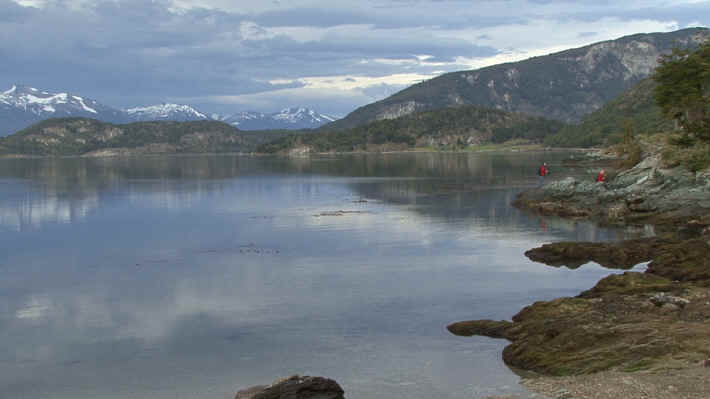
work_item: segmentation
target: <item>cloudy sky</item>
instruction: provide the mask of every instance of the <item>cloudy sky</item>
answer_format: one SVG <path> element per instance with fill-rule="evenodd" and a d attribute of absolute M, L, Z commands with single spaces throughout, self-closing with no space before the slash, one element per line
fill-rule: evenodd
<path fill-rule="evenodd" d="M 205 112 L 273 111 L 290 106 L 306 106 L 341 117 L 355 108 L 383 98 L 407 86 L 445 72 L 477 68 L 506 61 L 517 60 L 641 32 L 659 32 L 710 24 L 710 0 L 668 0 L 646 1 L 587 0 L 575 1 L 547 0 L 261 0 L 0 0 L 0 91 L 19 83 L 53 91 L 70 91 L 119 108 L 168 102 L 192 104 Z"/>

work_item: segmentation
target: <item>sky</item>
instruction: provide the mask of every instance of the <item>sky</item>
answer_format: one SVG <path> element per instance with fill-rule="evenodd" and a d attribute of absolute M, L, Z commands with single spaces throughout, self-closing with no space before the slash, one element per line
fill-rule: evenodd
<path fill-rule="evenodd" d="M 193 105 L 203 112 L 227 114 L 243 111 L 274 112 L 286 107 L 305 106 L 330 115 L 343 116 L 362 106 L 382 99 L 413 84 L 447 72 L 474 69 L 503 62 L 520 60 L 636 33 L 669 31 L 710 24 L 710 0 L 645 1 L 590 0 L 572 1 L 550 0 L 261 0 L 0 0 L 0 92 L 17 83 L 55 92 L 72 92 L 120 109 L 166 102 Z"/>

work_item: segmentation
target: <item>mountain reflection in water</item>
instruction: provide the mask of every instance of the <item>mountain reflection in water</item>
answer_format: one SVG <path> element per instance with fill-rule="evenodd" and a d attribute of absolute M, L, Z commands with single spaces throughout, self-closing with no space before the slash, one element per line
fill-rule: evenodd
<path fill-rule="evenodd" d="M 238 389 L 295 373 L 325 375 L 340 381 L 350 398 L 468 398 L 499 394 L 528 395 L 499 358 L 504 341 L 456 338 L 444 330 L 451 321 L 483 318 L 508 319 L 527 303 L 586 290 L 608 271 L 593 266 L 575 271 L 548 268 L 525 259 L 523 252 L 542 243 L 563 240 L 613 241 L 624 234 L 587 224 L 539 217 L 518 211 L 509 205 L 517 192 L 536 183 L 535 169 L 544 160 L 551 166 L 552 178 L 588 173 L 561 166 L 567 154 L 447 154 L 433 153 L 284 158 L 229 156 L 189 156 L 113 158 L 0 159 L 0 241 L 3 245 L 0 288 L 0 397 L 107 398 L 144 397 L 156 398 L 229 397 Z"/>

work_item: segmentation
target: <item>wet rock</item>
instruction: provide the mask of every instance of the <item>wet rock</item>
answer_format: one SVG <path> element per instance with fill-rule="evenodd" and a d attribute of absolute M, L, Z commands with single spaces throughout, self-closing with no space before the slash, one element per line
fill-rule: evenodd
<path fill-rule="evenodd" d="M 372 212 L 366 211 L 358 211 L 342 210 L 339 210 L 335 211 L 325 211 L 318 214 L 314 214 L 313 216 L 316 217 L 337 216 L 355 215 L 358 214 L 372 214 Z"/>
<path fill-rule="evenodd" d="M 553 397 L 556 399 L 570 399 L 572 398 L 572 394 L 566 389 L 561 389 L 554 393 Z"/>
<path fill-rule="evenodd" d="M 344 392 L 338 383 L 333 380 L 322 377 L 301 376 L 295 375 L 284 379 L 279 380 L 268 386 L 256 386 L 237 392 L 235 399 L 344 399 Z"/>
<path fill-rule="evenodd" d="M 672 280 L 687 282 L 694 282 L 699 285 L 710 286 L 710 246 L 705 239 L 692 239 L 666 245 L 660 249 L 658 254 L 653 257 L 653 261 L 649 263 L 647 271 L 652 274 L 665 277 Z"/>
<path fill-rule="evenodd" d="M 460 336 L 469 336 L 480 335 L 495 338 L 505 338 L 505 331 L 512 323 L 505 321 L 481 320 L 474 321 L 466 321 L 454 323 L 446 327 L 452 334 Z"/>
<path fill-rule="evenodd" d="M 538 302 L 525 308 L 513 318 L 514 323 L 506 329 L 505 336 L 513 342 L 503 350 L 503 360 L 510 366 L 552 375 L 570 375 L 591 373 L 609 369 L 630 371 L 687 365 L 704 357 L 705 349 L 710 343 L 710 325 L 706 322 L 691 318 L 682 311 L 643 306 L 648 302 L 648 295 L 633 291 L 639 287 L 632 283 L 612 284 L 613 290 L 607 291 L 602 285 L 588 292 L 588 297 L 560 298 L 552 301 Z M 628 273 L 615 278 L 625 280 L 642 273 Z M 689 304 L 685 307 L 701 307 L 707 312 L 708 305 Z M 665 289 L 672 289 L 673 282 L 667 281 Z"/>
<path fill-rule="evenodd" d="M 627 272 L 621 275 L 613 274 L 602 279 L 592 288 L 583 292 L 578 296 L 581 298 L 598 298 L 602 299 L 606 296 L 613 295 L 617 296 L 653 293 L 664 294 L 668 291 L 675 289 L 672 281 L 662 277 L 646 273 Z"/>
<path fill-rule="evenodd" d="M 653 259 L 646 272 L 629 272 L 607 276 L 590 289 L 576 297 L 537 302 L 524 308 L 512 318 L 513 323 L 497 325 L 488 320 L 454 324 L 450 331 L 506 338 L 512 342 L 503 350 L 503 360 L 511 367 L 551 375 L 572 375 L 592 373 L 608 369 L 625 371 L 652 370 L 663 368 L 686 367 L 708 358 L 706 348 L 710 346 L 710 277 L 709 248 L 707 243 L 699 239 L 680 241 L 659 239 L 650 241 L 645 246 L 640 242 L 622 244 L 618 249 L 639 247 L 637 252 L 619 252 L 616 256 L 627 259 L 647 254 Z M 601 256 L 612 244 L 608 243 L 601 247 L 580 244 L 574 247 L 575 258 Z M 566 246 L 551 246 L 564 254 Z"/>
<path fill-rule="evenodd" d="M 531 210 L 546 215 L 555 215 L 563 217 L 591 219 L 613 224 L 654 224 L 666 231 L 675 232 L 696 215 L 708 213 L 705 206 L 710 204 L 710 181 L 705 173 L 696 174 L 679 167 L 664 169 L 661 164 L 659 156 L 650 156 L 631 169 L 621 172 L 603 184 L 590 181 L 580 181 L 570 177 L 562 180 L 550 182 L 542 187 L 525 191 L 519 194 L 512 204 L 518 208 Z M 707 222 L 703 227 L 710 227 Z"/>
<path fill-rule="evenodd" d="M 664 291 L 659 293 L 655 294 L 649 298 L 650 302 L 659 307 L 662 307 L 666 305 L 671 305 L 677 308 L 683 308 L 691 302 L 684 298 L 679 297 L 666 294 Z"/>
<path fill-rule="evenodd" d="M 619 173 L 609 182 L 598 184 L 568 178 L 519 194 L 513 205 L 541 213 L 574 218 L 587 218 L 603 222 L 630 225 L 651 225 L 664 236 L 616 243 L 553 243 L 525 252 L 530 259 L 553 266 L 577 267 L 590 261 L 612 268 L 627 269 L 641 262 L 650 261 L 645 272 L 627 272 L 608 276 L 578 296 L 537 302 L 524 308 L 507 325 L 485 320 L 454 324 L 448 328 L 454 333 L 503 337 L 512 342 L 503 350 L 503 359 L 510 367 L 555 376 L 588 374 L 606 370 L 626 371 L 684 369 L 692 365 L 707 364 L 710 344 L 710 205 L 710 173 L 694 174 L 681 168 L 664 168 L 657 155 L 644 160 L 631 169 Z"/>
<path fill-rule="evenodd" d="M 629 269 L 637 264 L 651 260 L 651 255 L 664 245 L 669 244 L 669 240 L 662 238 L 648 238 L 642 239 L 630 240 L 614 243 L 568 242 L 561 242 L 548 244 L 526 251 L 525 255 L 532 260 L 552 266 L 565 266 L 571 269 L 575 269 L 582 265 L 592 261 L 608 268 L 619 269 Z"/>

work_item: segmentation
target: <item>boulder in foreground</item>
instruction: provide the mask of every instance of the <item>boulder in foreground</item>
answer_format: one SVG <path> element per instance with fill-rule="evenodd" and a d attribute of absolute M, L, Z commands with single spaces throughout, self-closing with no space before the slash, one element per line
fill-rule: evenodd
<path fill-rule="evenodd" d="M 301 376 L 295 375 L 277 381 L 270 385 L 266 386 L 254 386 L 237 392 L 235 399 L 344 399 L 344 391 L 336 381 L 323 377 Z"/>

